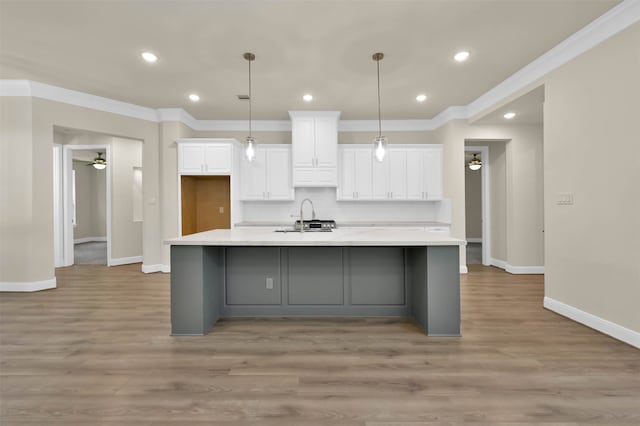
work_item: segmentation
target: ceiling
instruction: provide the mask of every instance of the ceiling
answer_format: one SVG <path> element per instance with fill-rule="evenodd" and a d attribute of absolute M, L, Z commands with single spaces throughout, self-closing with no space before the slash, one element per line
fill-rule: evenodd
<path fill-rule="evenodd" d="M 154 108 L 182 107 L 197 119 L 247 119 L 248 102 L 238 100 L 236 95 L 247 93 L 248 63 L 242 57 L 247 50 L 257 55 L 252 65 L 254 119 L 288 119 L 287 110 L 342 110 L 342 119 L 377 119 L 376 66 L 370 55 L 379 51 L 386 55 L 380 63 L 382 119 L 430 119 L 450 106 L 466 105 L 619 3 L 615 0 L 423 0 L 309 0 L 127 1 L 0 1 L 0 78 L 28 79 Z M 146 64 L 138 55 L 148 49 L 160 57 L 155 65 Z M 459 50 L 469 50 L 472 56 L 464 63 L 456 63 L 452 57 Z M 191 103 L 186 96 L 193 91 L 202 96 L 199 103 Z M 427 102 L 419 103 L 414 98 L 420 93 L 428 94 Z M 303 94 L 312 93 L 315 99 L 308 104 L 301 99 Z"/>

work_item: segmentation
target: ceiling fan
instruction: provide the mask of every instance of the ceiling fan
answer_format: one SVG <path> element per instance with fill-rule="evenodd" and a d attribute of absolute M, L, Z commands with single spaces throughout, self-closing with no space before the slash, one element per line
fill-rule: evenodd
<path fill-rule="evenodd" d="M 106 168 L 106 159 L 102 158 L 102 153 L 97 151 L 97 155 L 92 162 L 87 164 L 87 166 L 92 166 L 97 169 L 101 170 Z"/>

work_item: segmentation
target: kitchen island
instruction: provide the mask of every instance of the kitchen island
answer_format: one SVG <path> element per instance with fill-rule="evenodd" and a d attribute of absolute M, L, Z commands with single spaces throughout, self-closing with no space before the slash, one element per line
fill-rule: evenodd
<path fill-rule="evenodd" d="M 171 322 L 173 335 L 205 335 L 220 318 L 238 317 L 353 316 L 411 316 L 429 336 L 460 336 L 459 246 L 463 241 L 424 231 L 368 228 L 354 229 L 337 229 L 332 232 L 277 232 L 273 229 L 236 228 L 203 232 L 165 241 L 171 248 Z"/>

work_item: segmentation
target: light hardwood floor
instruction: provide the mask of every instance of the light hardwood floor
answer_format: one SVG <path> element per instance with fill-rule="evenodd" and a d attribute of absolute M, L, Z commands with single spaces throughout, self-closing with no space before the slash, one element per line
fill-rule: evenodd
<path fill-rule="evenodd" d="M 514 276 L 491 267 L 471 266 L 469 275 L 462 275 L 462 338 L 433 338 L 424 336 L 409 319 L 238 319 L 221 321 L 207 337 L 170 337 L 168 274 L 140 274 L 140 264 L 119 267 L 81 266 L 57 270 L 58 289 L 30 294 L 0 294 L 0 425 L 257 425 L 281 426 L 296 425 L 407 426 L 470 424 L 484 425 L 511 424 L 584 425 L 640 424 L 640 351 L 542 308 L 543 282 L 542 276 Z"/>

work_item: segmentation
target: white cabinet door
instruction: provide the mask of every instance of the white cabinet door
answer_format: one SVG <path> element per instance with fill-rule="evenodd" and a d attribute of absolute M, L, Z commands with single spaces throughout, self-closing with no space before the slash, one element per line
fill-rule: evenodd
<path fill-rule="evenodd" d="M 337 120 L 332 117 L 317 117 L 315 120 L 315 167 L 337 167 Z"/>
<path fill-rule="evenodd" d="M 292 150 L 293 186 L 313 186 L 320 187 L 337 186 L 337 122 L 339 113 L 333 112 L 312 112 L 290 111 L 292 126 Z"/>
<path fill-rule="evenodd" d="M 232 166 L 232 149 L 231 145 L 205 145 L 204 158 L 205 172 L 209 174 L 230 173 Z"/>
<path fill-rule="evenodd" d="M 409 149 L 406 151 L 407 159 L 406 167 L 407 179 L 406 199 L 411 200 L 421 200 L 425 198 L 424 189 L 424 149 Z"/>
<path fill-rule="evenodd" d="M 388 149 L 389 171 L 389 190 L 391 199 L 400 200 L 406 199 L 407 193 L 407 154 L 405 150 Z"/>
<path fill-rule="evenodd" d="M 266 179 L 267 186 L 266 191 L 267 199 L 274 200 L 289 200 L 293 199 L 293 189 L 291 183 L 291 161 L 290 150 L 286 148 L 270 148 L 266 150 Z"/>
<path fill-rule="evenodd" d="M 429 149 L 424 152 L 424 176 L 423 176 L 425 199 L 430 200 L 441 200 L 443 196 L 443 152 L 442 148 L 435 148 L 433 149 Z"/>
<path fill-rule="evenodd" d="M 356 150 L 354 154 L 355 160 L 354 186 L 356 199 L 363 200 L 371 200 L 373 195 L 372 184 L 372 149 L 366 148 Z"/>
<path fill-rule="evenodd" d="M 204 144 L 181 144 L 178 146 L 179 154 L 178 152 L 179 160 L 179 173 L 183 174 L 204 173 Z"/>
<path fill-rule="evenodd" d="M 341 158 L 340 167 L 341 167 L 339 191 L 338 199 L 347 200 L 356 199 L 355 193 L 356 191 L 355 186 L 356 164 L 356 150 L 346 148 L 341 151 Z"/>
<path fill-rule="evenodd" d="M 311 117 L 301 117 L 292 120 L 292 146 L 293 166 L 294 168 L 305 167 L 315 167 L 315 120 Z"/>
<path fill-rule="evenodd" d="M 267 187 L 267 183 L 265 178 L 266 174 L 266 152 L 262 149 L 257 149 L 253 161 L 249 162 L 243 155 L 242 164 L 241 184 L 242 190 L 242 200 L 261 200 L 266 197 Z"/>
<path fill-rule="evenodd" d="M 388 157 L 382 162 L 375 160 L 372 163 L 372 200 L 386 200 L 390 199 L 390 162 Z"/>

